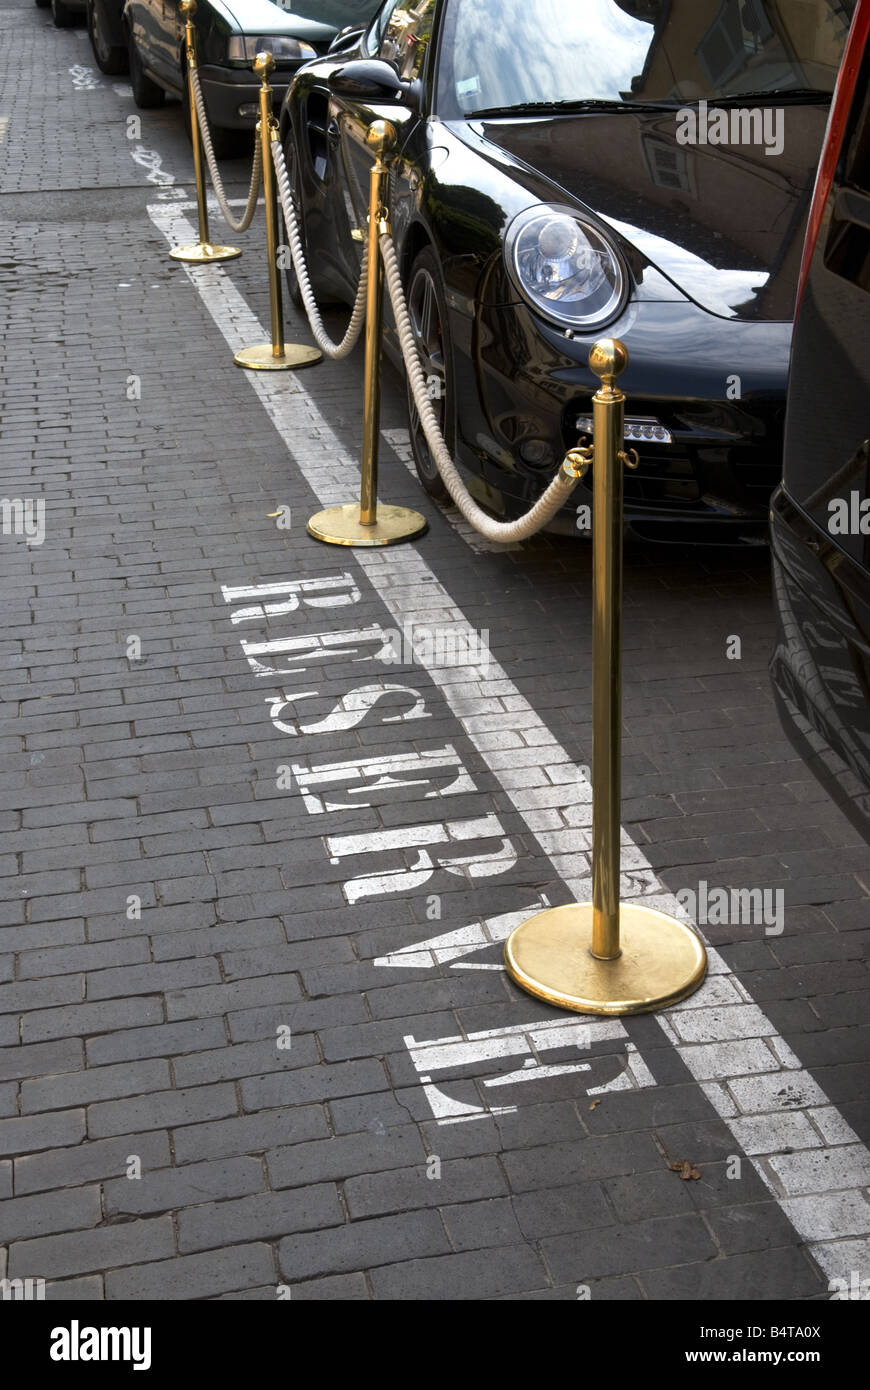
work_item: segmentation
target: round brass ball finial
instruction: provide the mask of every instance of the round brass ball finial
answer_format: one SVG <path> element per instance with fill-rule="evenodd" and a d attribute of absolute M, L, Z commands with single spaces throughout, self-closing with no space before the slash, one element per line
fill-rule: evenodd
<path fill-rule="evenodd" d="M 192 20 L 197 10 L 197 5 L 196 0 L 180 0 L 179 11 L 183 19 L 191 19 Z"/>
<path fill-rule="evenodd" d="M 396 141 L 396 128 L 391 122 L 384 120 L 375 120 L 368 128 L 365 138 L 366 144 L 375 151 L 378 156 L 385 154 Z"/>
<path fill-rule="evenodd" d="M 265 50 L 257 53 L 253 63 L 253 72 L 265 82 L 275 67 L 275 59 L 271 52 Z"/>
<path fill-rule="evenodd" d="M 615 381 L 626 369 L 629 359 L 628 351 L 620 340 L 613 338 L 605 338 L 597 341 L 590 350 L 589 359 L 589 367 L 601 380 L 605 386 L 612 387 Z"/>

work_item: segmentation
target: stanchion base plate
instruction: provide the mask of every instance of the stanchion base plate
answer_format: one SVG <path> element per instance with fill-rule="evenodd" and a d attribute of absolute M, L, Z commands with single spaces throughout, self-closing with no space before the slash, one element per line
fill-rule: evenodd
<path fill-rule="evenodd" d="M 704 945 L 691 926 L 656 910 L 634 904 L 620 904 L 620 934 L 622 953 L 615 961 L 601 961 L 591 955 L 593 908 L 591 902 L 557 907 L 532 916 L 512 933 L 505 945 L 505 964 L 510 977 L 528 992 L 556 1006 L 581 1013 L 616 1015 L 636 1014 L 664 1008 L 681 1001 L 699 987 L 705 977 L 707 961 Z"/>
<path fill-rule="evenodd" d="M 277 357 L 273 354 L 272 345 L 268 343 L 239 350 L 234 356 L 234 360 L 237 365 L 253 370 L 275 371 L 279 370 L 298 369 L 312 365 L 322 360 L 322 354 L 319 349 L 305 345 L 295 344 L 285 345 L 283 354 Z"/>
<path fill-rule="evenodd" d="M 404 507 L 379 503 L 377 509 L 377 522 L 373 527 L 360 524 L 360 503 L 346 504 L 329 508 L 312 516 L 307 525 L 308 533 L 318 540 L 337 545 L 366 547 L 385 546 L 417 537 L 427 530 L 428 523 L 422 514 Z"/>
<path fill-rule="evenodd" d="M 180 261 L 201 264 L 228 260 L 240 257 L 242 253 L 240 249 L 228 246 L 216 245 L 209 243 L 199 243 L 195 245 L 178 247 L 169 251 L 170 258 Z"/>

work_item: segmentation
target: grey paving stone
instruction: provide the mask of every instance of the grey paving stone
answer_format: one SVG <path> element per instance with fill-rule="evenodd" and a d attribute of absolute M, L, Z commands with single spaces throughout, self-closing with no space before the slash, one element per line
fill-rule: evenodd
<path fill-rule="evenodd" d="M 320 1184 L 281 1193 L 269 1192 L 201 1205 L 181 1212 L 178 1218 L 179 1251 L 183 1253 L 232 1245 L 242 1240 L 272 1239 L 298 1232 L 338 1225 L 344 1218 L 343 1208 L 333 1184 Z"/>
<path fill-rule="evenodd" d="M 182 1126 L 174 1130 L 173 1141 L 177 1162 L 181 1163 L 246 1153 L 261 1153 L 278 1145 L 304 1142 L 328 1136 L 329 1130 L 322 1107 L 316 1104 L 261 1111 L 253 1114 L 227 1119 L 213 1123 Z"/>
<path fill-rule="evenodd" d="M 255 1109 L 280 1105 L 294 1106 L 317 1100 L 329 1100 L 336 1096 L 385 1091 L 389 1089 L 383 1066 L 378 1060 L 371 1060 L 326 1064 L 284 1073 L 275 1073 L 243 1079 L 239 1084 L 245 1109 Z"/>
<path fill-rule="evenodd" d="M 458 1253 L 448 1258 L 420 1259 L 398 1263 L 372 1270 L 370 1278 L 377 1298 L 426 1300 L 433 1299 L 462 1300 L 487 1299 L 548 1284 L 546 1271 L 537 1253 L 526 1245 L 516 1245 L 495 1251 L 475 1251 Z"/>
<path fill-rule="evenodd" d="M 84 1061 L 83 1045 L 79 1039 L 65 1039 L 62 1043 L 54 1042 L 35 1044 L 28 1046 L 4 1046 L 0 1052 L 0 1079 L 26 1078 L 34 1072 L 52 1074 L 68 1071 L 72 1072 L 80 1070 Z"/>
<path fill-rule="evenodd" d="M 266 979 L 254 979 L 184 990 L 172 991 L 166 995 L 167 1018 L 170 1022 L 193 1017 L 201 1018 L 210 1014 L 225 1014 L 255 1005 L 259 1006 L 271 1002 L 291 1003 L 300 998 L 300 986 L 295 975 L 289 974 Z"/>
<path fill-rule="evenodd" d="M 603 1185 L 607 1198 L 619 1221 L 626 1224 L 661 1217 L 689 1213 L 694 1209 L 690 1188 L 696 1185 L 694 1180 L 685 1181 L 663 1161 L 660 1172 L 653 1171 L 626 1175 L 605 1181 Z"/>
<path fill-rule="evenodd" d="M 453 1248 L 460 1251 L 520 1245 L 523 1238 L 511 1198 L 490 1198 L 477 1202 L 466 1202 L 441 1208 L 441 1214 Z"/>
<path fill-rule="evenodd" d="M 583 1282 L 600 1276 L 653 1269 L 657 1270 L 701 1260 L 712 1260 L 717 1250 L 701 1218 L 693 1215 L 635 1222 L 630 1225 L 611 1225 L 586 1233 L 579 1233 L 542 1240 L 540 1248 L 556 1283 L 572 1281 Z"/>
<path fill-rule="evenodd" d="M 19 978 L 25 979 L 29 977 L 42 978 L 50 976 L 97 969 L 106 969 L 111 966 L 137 964 L 149 960 L 148 940 L 144 937 L 124 939 L 110 943 L 80 944 L 36 950 L 21 951 L 19 955 Z"/>
<path fill-rule="evenodd" d="M 153 1170 L 144 1169 L 141 1180 L 131 1180 L 125 1177 L 104 1182 L 103 1189 L 106 1215 L 110 1218 L 118 1214 L 151 1214 L 197 1206 L 215 1199 L 237 1198 L 263 1191 L 265 1183 L 262 1159 L 241 1156 L 233 1158 Z"/>
<path fill-rule="evenodd" d="M 521 1193 L 513 1198 L 513 1208 L 523 1236 L 531 1241 L 572 1232 L 581 1232 L 612 1224 L 616 1218 L 612 1208 L 607 1201 L 600 1183 L 587 1182 L 545 1190 Z"/>
<path fill-rule="evenodd" d="M 77 1002 L 83 998 L 83 978 L 80 974 L 49 979 L 14 982 L 0 987 L 0 1013 L 18 1013 Z"/>
<path fill-rule="evenodd" d="M 81 1278 L 47 1282 L 45 1289 L 45 1301 L 73 1302 L 86 1301 L 101 1302 L 104 1298 L 104 1281 L 102 1275 L 92 1275 Z"/>
<path fill-rule="evenodd" d="M 56 1278 L 151 1260 L 162 1260 L 174 1255 L 175 1246 L 171 1218 L 159 1217 L 90 1230 L 51 1236 L 13 1243 L 9 1251 L 9 1277 L 26 1276 Z"/>
<path fill-rule="evenodd" d="M 360 1273 L 356 1273 L 310 1280 L 291 1286 L 291 1296 L 294 1301 L 355 1301 L 366 1300 L 370 1298 L 364 1275 Z"/>
<path fill-rule="evenodd" d="M 237 1115 L 238 1103 L 234 1088 L 226 1084 L 174 1090 L 164 1090 L 126 1100 L 116 1100 L 96 1103 L 88 1106 L 88 1131 L 91 1138 L 109 1137 L 118 1134 L 192 1124 Z"/>
<path fill-rule="evenodd" d="M 279 1247 L 279 1262 L 281 1273 L 288 1283 L 321 1275 L 367 1270 L 419 1257 L 449 1253 L 448 1241 L 438 1214 L 432 1211 L 421 1211 L 351 1223 L 319 1232 L 290 1236 L 281 1241 Z"/>
<path fill-rule="evenodd" d="M 98 1225 L 102 1218 L 100 1192 L 97 1186 L 14 1198 L 4 1203 L 2 1224 L 4 1241 L 7 1243 L 53 1233 L 58 1230 L 73 1231 Z"/>
<path fill-rule="evenodd" d="M 648 1298 L 659 1300 L 687 1300 L 716 1302 L 777 1300 L 785 1289 L 790 1300 L 810 1299 L 828 1291 L 828 1282 L 802 1251 L 791 1247 L 686 1264 L 681 1268 L 641 1271 L 639 1276 Z"/>
<path fill-rule="evenodd" d="M 106 1300 L 136 1301 L 201 1299 L 263 1285 L 275 1277 L 273 1252 L 267 1244 L 251 1243 L 226 1250 L 169 1259 L 161 1258 L 155 1263 L 143 1263 L 131 1268 L 109 1270 L 106 1276 Z"/>
<path fill-rule="evenodd" d="M 143 1175 L 154 1169 L 160 1169 L 171 1162 L 168 1138 L 163 1132 L 129 1135 L 117 1139 L 86 1141 L 74 1147 L 63 1148 L 15 1159 L 15 1191 L 19 1194 L 73 1186 L 95 1180 L 118 1177 L 131 1171 L 130 1158 L 139 1158 Z"/>
<path fill-rule="evenodd" d="M 791 1247 L 793 1243 L 793 1228 L 777 1203 L 772 1201 L 755 1201 L 744 1204 L 724 1205 L 707 1215 L 716 1241 L 725 1256 L 769 1249 L 778 1246 Z"/>
<path fill-rule="evenodd" d="M 38 1010 L 25 1016 L 21 1026 L 23 1042 L 35 1042 L 57 1038 L 68 1038 L 109 1032 L 118 1027 L 138 1024 L 142 1026 L 163 1022 L 163 1005 L 156 997 L 107 1001 L 98 1003 L 83 1003 L 64 1008 Z"/>
<path fill-rule="evenodd" d="M 577 1181 L 651 1169 L 660 1170 L 661 1156 L 649 1134 L 621 1134 L 599 1138 L 590 1138 L 577 1142 L 544 1145 L 507 1154 L 503 1162 L 513 1191 L 522 1191 L 553 1187 Z"/>
<path fill-rule="evenodd" d="M 276 1188 L 303 1186 L 310 1182 L 345 1179 L 354 1175 L 401 1169 L 413 1161 L 425 1170 L 426 1152 L 415 1127 L 406 1125 L 392 1128 L 381 1127 L 374 1131 L 305 1143 L 299 1143 L 267 1153 L 267 1160 L 270 1182 Z"/>
<path fill-rule="evenodd" d="M 78 1144 L 85 1134 L 85 1112 L 81 1109 L 70 1109 L 49 1114 L 23 1117 L 15 1117 L 0 1120 L 0 1155 L 12 1155 L 53 1148 L 64 1144 Z"/>
<path fill-rule="evenodd" d="M 213 957 L 199 960 L 182 960 L 94 971 L 88 974 L 86 987 L 89 1000 L 101 1000 L 145 994 L 156 994 L 189 986 L 214 984 L 220 981 L 220 967 Z"/>
<path fill-rule="evenodd" d="M 21 1109 L 23 1113 L 57 1109 L 130 1094 L 163 1090 L 171 1085 L 169 1066 L 165 1061 L 155 1060 L 110 1067 L 94 1067 L 84 1070 L 21 1083 Z"/>
<path fill-rule="evenodd" d="M 115 1031 L 89 1039 L 87 1043 L 88 1063 L 97 1066 L 118 1062 L 123 1063 L 153 1057 L 168 1057 L 222 1046 L 226 1041 L 226 1031 L 220 1018 L 207 1018 L 172 1024 L 159 1024 Z"/>
<path fill-rule="evenodd" d="M 185 1055 L 174 1060 L 174 1070 L 179 1085 L 196 1085 L 260 1073 L 270 1066 L 277 1072 L 314 1065 L 320 1061 L 316 1040 L 312 1034 L 290 1035 L 290 1047 L 279 1047 L 278 1034 L 274 1030 L 270 1036 L 261 1041 L 245 1044 L 234 1044 L 213 1050 Z"/>
<path fill-rule="evenodd" d="M 434 1167 L 431 1161 L 414 1167 L 349 1178 L 344 1184 L 344 1196 L 352 1220 L 398 1212 L 505 1195 L 509 1189 L 496 1158 L 451 1159 Z M 430 1172 L 441 1176 L 428 1177 Z"/>

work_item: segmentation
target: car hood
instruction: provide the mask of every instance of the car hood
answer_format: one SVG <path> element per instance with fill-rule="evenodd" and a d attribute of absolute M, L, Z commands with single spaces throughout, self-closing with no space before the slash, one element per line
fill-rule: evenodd
<path fill-rule="evenodd" d="M 334 27 L 294 13 L 291 7 L 265 0 L 223 0 L 222 8 L 235 22 L 239 33 L 252 36 L 272 34 L 286 35 L 307 40 L 312 43 L 329 44 L 337 32 Z"/>
<path fill-rule="evenodd" d="M 771 150 L 782 140 L 782 151 L 767 154 L 765 145 L 679 144 L 675 113 L 615 113 L 482 119 L 465 126 L 477 149 L 542 201 L 577 204 L 608 224 L 689 297 L 709 311 L 727 318 L 791 321 L 807 213 L 827 118 L 827 105 L 788 106 L 767 116 Z"/>

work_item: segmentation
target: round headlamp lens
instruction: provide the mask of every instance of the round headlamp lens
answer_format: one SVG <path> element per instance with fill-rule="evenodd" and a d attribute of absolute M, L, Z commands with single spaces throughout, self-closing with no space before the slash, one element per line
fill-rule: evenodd
<path fill-rule="evenodd" d="M 602 324 L 615 315 L 623 302 L 625 279 L 620 261 L 614 249 L 597 229 L 567 213 L 541 208 L 523 215 L 512 228 L 508 240 L 508 263 L 522 293 L 546 316 L 568 326 L 582 328 Z"/>

